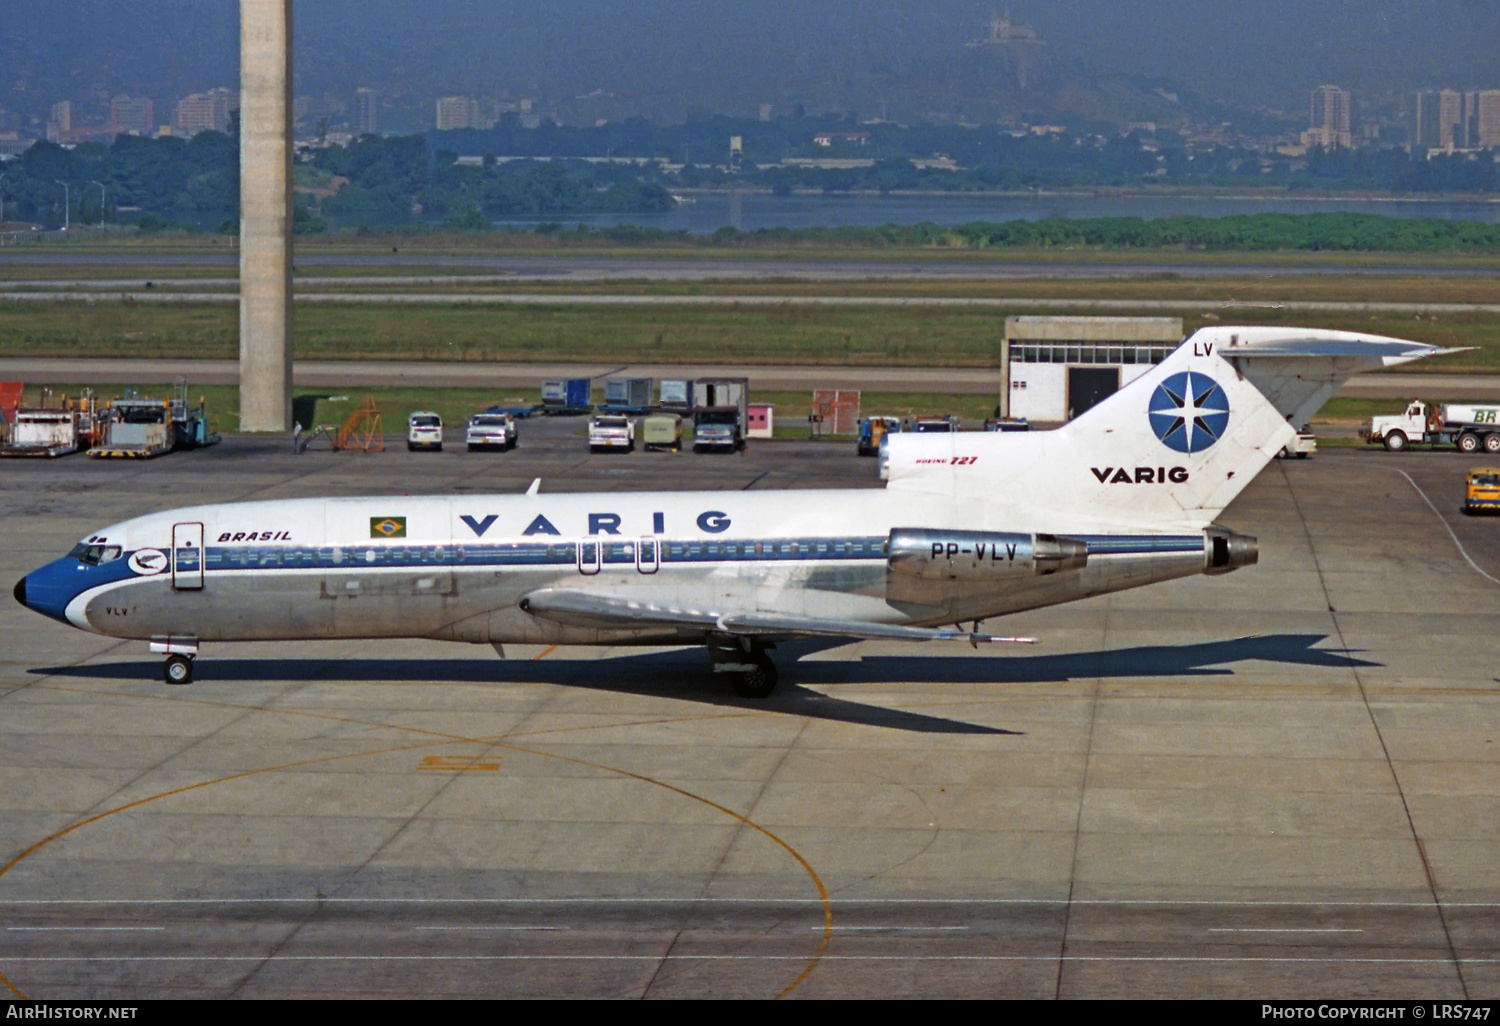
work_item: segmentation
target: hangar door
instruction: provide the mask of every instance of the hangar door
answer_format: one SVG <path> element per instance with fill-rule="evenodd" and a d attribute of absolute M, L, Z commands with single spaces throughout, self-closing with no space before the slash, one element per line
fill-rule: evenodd
<path fill-rule="evenodd" d="M 1078 417 L 1119 390 L 1120 384 L 1120 372 L 1118 367 L 1083 367 L 1073 366 L 1068 368 L 1068 398 L 1069 420 Z"/>

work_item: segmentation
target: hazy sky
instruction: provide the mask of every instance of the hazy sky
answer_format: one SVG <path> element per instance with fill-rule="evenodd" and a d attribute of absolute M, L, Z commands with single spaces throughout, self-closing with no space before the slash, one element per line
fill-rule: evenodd
<path fill-rule="evenodd" d="M 1500 87 L 1500 15 L 1494 0 L 1047 0 L 538 0 L 302 0 L 298 5 L 298 76 L 301 91 L 333 91 L 380 83 L 416 94 L 499 92 L 573 94 L 599 89 L 668 98 L 683 108 L 761 101 L 816 103 L 950 65 L 998 7 L 1040 30 L 1054 59 L 1091 72 L 1160 78 L 1210 98 L 1299 109 L 1310 86 L 1329 81 L 1369 90 L 1435 84 Z M 5 0 L 0 15 L 0 103 L 16 110 L 66 91 L 150 90 L 169 96 L 235 80 L 237 0 Z"/>

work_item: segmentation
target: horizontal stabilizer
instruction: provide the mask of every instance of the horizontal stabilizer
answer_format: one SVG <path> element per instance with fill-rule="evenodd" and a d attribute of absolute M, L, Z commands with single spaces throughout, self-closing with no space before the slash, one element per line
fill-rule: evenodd
<path fill-rule="evenodd" d="M 1379 337 L 1358 337 L 1342 338 L 1326 336 L 1276 340 L 1233 346 L 1221 352 L 1228 358 L 1343 358 L 1378 359 L 1387 367 L 1415 360 L 1467 351 L 1473 347 L 1443 348 L 1405 340 Z"/>
<path fill-rule="evenodd" d="M 966 641 L 976 646 L 981 643 L 1007 643 L 1034 644 L 1036 639 L 996 636 L 958 629 L 909 627 L 860 621 L 831 620 L 757 612 L 730 612 L 676 608 L 668 605 L 567 590 L 543 589 L 524 596 L 519 607 L 529 615 L 562 625 L 607 630 L 644 630 L 657 629 L 690 630 L 750 637 L 824 637 L 914 641 Z"/>

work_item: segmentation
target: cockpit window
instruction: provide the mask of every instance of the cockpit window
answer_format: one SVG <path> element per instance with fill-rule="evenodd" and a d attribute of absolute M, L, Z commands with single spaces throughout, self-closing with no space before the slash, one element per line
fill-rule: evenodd
<path fill-rule="evenodd" d="M 112 562 L 120 558 L 123 550 L 117 546 L 79 544 L 69 555 L 88 566 L 98 566 Z"/>

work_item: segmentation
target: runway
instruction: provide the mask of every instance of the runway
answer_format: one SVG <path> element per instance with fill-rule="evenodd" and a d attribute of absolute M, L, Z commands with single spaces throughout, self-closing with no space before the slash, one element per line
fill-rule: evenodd
<path fill-rule="evenodd" d="M 876 643 L 782 646 L 783 690 L 764 704 L 735 699 L 695 651 L 475 649 L 421 642 L 213 646 L 191 689 L 166 688 L 145 649 L 53 625 L 7 600 L 0 611 L 0 972 L 14 991 L 37 999 L 331 996 L 390 997 L 1172 997 L 1493 999 L 1500 988 L 1500 857 L 1494 845 L 1500 717 L 1492 627 L 1500 600 L 1500 522 L 1456 513 L 1466 459 L 1453 454 L 1334 451 L 1269 467 L 1222 520 L 1261 539 L 1260 566 L 1008 618 L 1005 628 L 1043 639 L 1026 655 Z M 589 456 L 575 421 L 527 422 L 515 454 L 292 454 L 284 441 L 232 438 L 216 450 L 127 465 L 78 460 L 0 466 L 0 579 L 11 581 L 107 522 L 185 503 L 328 494 L 519 492 L 540 475 L 544 489 L 878 487 L 874 465 L 843 446 L 757 442 L 744 457 Z"/>
<path fill-rule="evenodd" d="M 767 308 L 927 308 L 1008 311 L 1087 311 L 1106 314 L 1155 313 L 1201 314 L 1206 308 L 1218 316 L 1271 310 L 1323 314 L 1478 315 L 1500 313 L 1500 303 L 1468 303 L 1280 300 L 1248 301 L 1002 297 L 859 297 L 776 295 L 632 295 L 476 292 L 300 292 L 294 297 L 297 305 L 354 306 L 620 307 Z M 229 306 L 240 304 L 239 292 L 208 292 L 181 285 L 176 291 L 158 290 L 142 283 L 144 290 L 63 289 L 56 291 L 2 291 L 0 298 L 15 304 L 65 304 L 115 302 L 128 304 Z"/>
<path fill-rule="evenodd" d="M 331 389 L 366 387 L 491 388 L 497 390 L 535 390 L 546 379 L 572 378 L 647 377 L 654 381 L 711 377 L 747 378 L 753 391 L 809 391 L 820 388 L 856 389 L 869 392 L 907 392 L 961 395 L 998 394 L 999 369 L 987 368 L 719 364 L 591 363 L 464 363 L 401 361 L 300 361 L 293 366 L 294 382 L 298 388 Z M 93 358 L 0 357 L 0 380 L 89 386 L 169 383 L 182 375 L 195 385 L 231 385 L 239 383 L 239 361 Z M 1383 373 L 1357 376 L 1341 387 L 1341 397 L 1407 400 L 1416 395 L 1436 400 L 1500 400 L 1500 374 Z"/>

